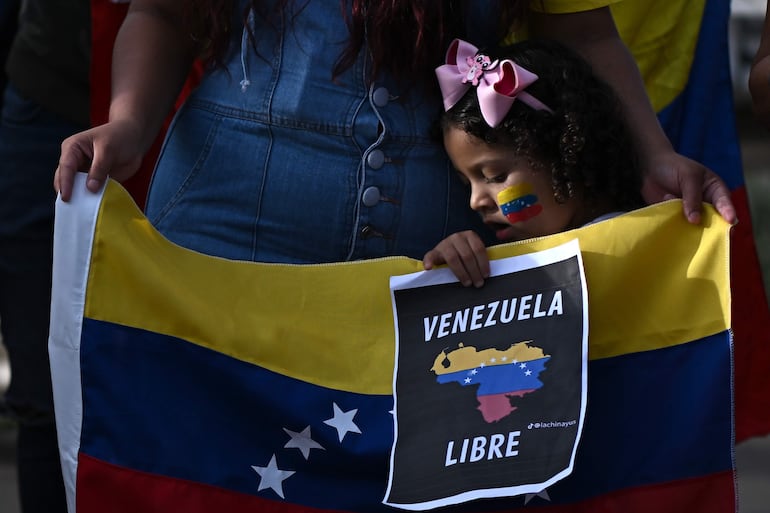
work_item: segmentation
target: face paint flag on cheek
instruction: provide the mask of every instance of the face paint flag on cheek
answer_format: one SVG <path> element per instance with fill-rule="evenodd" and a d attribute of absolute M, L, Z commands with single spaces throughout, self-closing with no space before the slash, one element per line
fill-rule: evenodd
<path fill-rule="evenodd" d="M 498 193 L 497 197 L 498 203 L 503 213 L 510 223 L 514 223 L 523 222 L 536 216 L 543 211 L 542 205 L 538 203 L 538 198 L 533 192 L 532 184 L 524 183 L 509 187 Z"/>

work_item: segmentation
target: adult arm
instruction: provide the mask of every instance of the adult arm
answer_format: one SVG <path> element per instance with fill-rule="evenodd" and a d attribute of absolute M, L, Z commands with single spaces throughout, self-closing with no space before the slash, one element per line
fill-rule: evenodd
<path fill-rule="evenodd" d="M 531 12 L 530 31 L 533 36 L 547 37 L 559 40 L 584 56 L 592 66 L 597 74 L 613 87 L 621 100 L 629 127 L 640 151 L 645 177 L 642 193 L 645 199 L 651 203 L 674 197 L 682 197 L 684 212 L 690 222 L 699 224 L 701 217 L 701 202 L 705 200 L 713 204 L 725 220 L 733 224 L 737 219 L 728 188 L 718 175 L 701 164 L 676 152 L 661 127 L 644 88 L 644 83 L 633 57 L 619 35 L 608 6 L 581 12 L 561 14 Z"/>
<path fill-rule="evenodd" d="M 53 185 L 60 192 L 64 202 L 70 199 L 75 172 L 88 170 L 87 188 L 95 192 L 100 188 L 108 175 L 120 181 L 132 176 L 138 169 L 144 154 L 149 149 L 167 114 L 170 110 L 187 76 L 195 54 L 195 47 L 182 21 L 183 2 L 179 0 L 133 0 L 116 39 L 113 57 L 112 91 L 108 123 L 74 135 L 63 142 L 61 154 Z"/>
<path fill-rule="evenodd" d="M 752 101 L 753 112 L 756 118 L 765 128 L 770 129 L 770 12 L 770 0 L 768 0 L 760 42 L 753 60 L 750 72 L 748 86 Z"/>

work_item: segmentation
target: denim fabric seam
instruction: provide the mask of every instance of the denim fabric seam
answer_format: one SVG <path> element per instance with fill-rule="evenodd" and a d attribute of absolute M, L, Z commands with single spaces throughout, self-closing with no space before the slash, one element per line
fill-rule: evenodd
<path fill-rule="evenodd" d="M 266 113 L 261 113 L 222 105 L 208 101 L 199 99 L 192 99 L 187 102 L 190 107 L 202 109 L 222 116 L 249 121 L 253 121 L 272 126 L 279 126 L 283 128 L 294 129 L 302 131 L 311 130 L 317 130 L 334 135 L 346 136 L 348 137 L 352 136 L 352 131 L 350 127 L 345 126 L 341 127 L 337 124 L 320 123 L 301 120 L 284 116 L 277 116 L 268 109 Z"/>
<path fill-rule="evenodd" d="M 269 171 L 269 164 L 273 150 L 274 138 L 272 113 L 273 101 L 278 82 L 280 76 L 278 72 L 281 68 L 284 40 L 284 31 L 281 25 L 278 43 L 282 50 L 275 55 L 275 62 L 272 68 L 273 72 L 270 82 L 269 93 L 266 97 L 267 102 L 266 109 L 267 114 L 266 127 L 268 142 L 266 150 L 266 157 L 263 161 L 263 169 L 261 174 L 262 178 L 259 190 L 260 197 L 255 206 L 255 213 L 252 228 L 252 239 L 251 260 L 255 260 L 258 253 L 259 241 L 258 233 L 263 201 L 262 195 L 264 194 L 265 187 Z M 283 15 L 282 10 L 280 20 L 282 25 L 285 21 Z M 253 24 L 253 17 L 250 19 Z"/>
<path fill-rule="evenodd" d="M 212 123 L 211 128 L 208 133 L 204 144 L 193 167 L 177 190 L 173 197 L 170 198 L 168 202 L 150 222 L 154 225 L 159 224 L 174 207 L 183 196 L 188 187 L 200 171 L 204 162 L 206 161 L 221 122 L 221 117 L 216 117 L 216 123 Z"/>

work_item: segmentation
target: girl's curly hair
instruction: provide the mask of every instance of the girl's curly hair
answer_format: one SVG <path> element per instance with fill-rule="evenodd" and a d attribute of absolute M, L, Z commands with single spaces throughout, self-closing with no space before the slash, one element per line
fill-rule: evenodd
<path fill-rule="evenodd" d="M 490 127 L 481 116 L 475 88 L 471 88 L 442 118 L 442 128 L 456 127 L 491 145 L 502 145 L 528 157 L 531 165 L 550 171 L 554 197 L 560 203 L 581 193 L 587 205 L 607 211 L 633 210 L 645 204 L 641 196 L 642 176 L 638 154 L 625 120 L 619 101 L 611 87 L 596 76 L 588 63 L 575 53 L 556 41 L 544 40 L 527 40 L 508 47 L 481 52 L 495 59 L 510 59 L 540 77 L 525 90 L 554 111 L 536 110 L 520 101 L 515 101 L 504 120 L 496 127 Z"/>
<path fill-rule="evenodd" d="M 373 2 L 369 0 L 340 0 L 339 16 L 344 16 L 349 32 L 348 42 L 331 73 L 336 77 L 354 64 L 359 53 L 366 43 L 373 62 L 372 77 L 385 68 L 399 79 L 408 80 L 416 77 L 424 83 L 433 85 L 433 69 L 440 64 L 447 46 L 454 37 L 465 37 L 465 22 L 469 9 L 477 8 L 476 0 L 393 0 Z M 206 59 L 216 65 L 222 65 L 228 49 L 230 32 L 235 29 L 239 35 L 246 22 L 249 9 L 273 26 L 272 20 L 286 9 L 295 15 L 301 12 L 309 0 L 249 0 L 248 7 L 242 15 L 244 25 L 231 27 L 231 12 L 238 4 L 238 0 L 189 0 L 186 4 L 185 18 L 192 38 L 197 42 Z M 498 33 L 491 35 L 499 40 L 517 23 L 525 19 L 528 3 L 523 0 L 507 0 L 500 3 L 500 11 L 496 17 Z"/>

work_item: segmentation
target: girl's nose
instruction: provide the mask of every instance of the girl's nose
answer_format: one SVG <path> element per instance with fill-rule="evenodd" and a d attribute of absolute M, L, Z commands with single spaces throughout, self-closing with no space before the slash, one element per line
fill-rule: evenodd
<path fill-rule="evenodd" d="M 481 213 L 496 209 L 497 205 L 493 197 L 485 190 L 481 188 L 472 187 L 470 202 L 470 206 L 473 210 Z"/>

